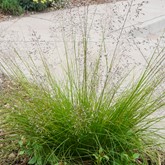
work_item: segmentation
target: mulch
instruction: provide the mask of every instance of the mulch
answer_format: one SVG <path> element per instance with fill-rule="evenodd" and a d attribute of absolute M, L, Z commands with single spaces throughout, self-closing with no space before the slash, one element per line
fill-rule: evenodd
<path fill-rule="evenodd" d="M 0 22 L 4 21 L 12 17 L 11 15 L 4 14 L 0 9 Z"/>

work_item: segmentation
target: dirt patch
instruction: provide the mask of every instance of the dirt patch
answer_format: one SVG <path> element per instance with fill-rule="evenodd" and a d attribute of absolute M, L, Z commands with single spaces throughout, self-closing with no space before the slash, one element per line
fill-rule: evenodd
<path fill-rule="evenodd" d="M 8 19 L 12 18 L 12 16 L 7 14 L 4 14 L 0 9 L 0 22 L 7 20 L 10 20 Z"/>
<path fill-rule="evenodd" d="M 2 73 L 0 73 L 0 92 L 5 89 L 7 89 L 10 85 L 10 81 L 6 75 Z"/>
<path fill-rule="evenodd" d="M 4 14 L 0 13 L 0 22 L 4 20 L 5 20 L 6 16 Z"/>

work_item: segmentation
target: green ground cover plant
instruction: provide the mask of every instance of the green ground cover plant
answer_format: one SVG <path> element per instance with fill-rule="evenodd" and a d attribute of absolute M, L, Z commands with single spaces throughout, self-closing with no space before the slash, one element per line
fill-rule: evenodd
<path fill-rule="evenodd" d="M 30 11 L 42 11 L 47 8 L 50 7 L 51 3 L 55 1 L 51 1 L 47 0 L 43 1 L 27 0 L 19 0 L 19 3 L 21 7 L 25 10 Z"/>
<path fill-rule="evenodd" d="M 18 15 L 22 14 L 24 10 L 22 8 L 19 4 L 18 0 L 3 0 L 1 1 L 0 2 L 0 10 L 1 8 L 3 12 L 8 14 L 17 15 Z"/>

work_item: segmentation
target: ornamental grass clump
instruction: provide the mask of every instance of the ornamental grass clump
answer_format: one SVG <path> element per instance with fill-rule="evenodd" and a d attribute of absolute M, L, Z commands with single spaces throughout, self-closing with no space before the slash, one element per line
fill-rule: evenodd
<path fill-rule="evenodd" d="M 70 59 L 66 43 L 64 40 L 64 44 L 66 55 L 66 65 L 62 79 L 58 79 L 53 73 L 48 64 L 45 58 L 41 56 L 45 77 L 43 82 L 33 75 L 37 69 L 37 67 L 32 57 L 30 57 L 30 62 L 23 60 L 19 54 L 18 56 L 31 76 L 29 79 L 19 66 L 12 59 L 10 64 L 2 60 L 1 67 L 8 76 L 10 83 L 0 94 L 1 106 L 1 128 L 4 132 L 5 136 L 4 138 L 8 148 L 13 149 L 11 145 L 14 145 L 19 156 L 21 155 L 28 159 L 28 164 L 45 165 L 75 165 L 79 164 L 114 165 L 133 165 L 140 164 L 147 165 L 151 163 L 160 163 L 160 158 L 158 153 L 159 145 L 159 139 L 163 139 L 159 133 L 160 127 L 155 128 L 155 124 L 165 118 L 165 116 L 156 117 L 154 114 L 165 107 L 165 91 L 161 86 L 164 80 L 164 76 L 162 73 L 163 65 L 165 58 L 164 53 L 164 49 L 157 54 L 153 54 L 145 67 L 137 79 L 130 83 L 126 82 L 127 86 L 123 89 L 125 81 L 128 81 L 129 74 L 120 78 L 116 84 L 112 83 L 111 77 L 115 59 L 113 57 L 111 61 L 106 67 L 107 69 L 104 75 L 102 75 L 101 53 L 92 65 L 88 66 L 88 40 L 85 34 L 82 41 L 83 49 L 83 55 L 78 54 L 75 45 L 74 49 L 75 57 Z"/>
<path fill-rule="evenodd" d="M 121 165 L 132 164 L 148 164 L 148 160 L 155 162 L 157 161 L 157 155 L 154 148 L 156 144 L 155 139 L 161 136 L 157 132 L 159 128 L 153 128 L 154 124 L 161 120 L 164 116 L 158 117 L 150 116 L 164 106 L 164 90 L 160 93 L 156 93 L 157 89 L 165 77 L 161 74 L 161 65 L 165 58 L 162 53 L 152 57 L 145 69 L 141 74 L 138 80 L 125 89 L 120 91 L 123 80 L 114 86 L 109 86 L 109 70 L 103 85 L 99 84 L 100 68 L 98 59 L 91 70 L 86 66 L 85 67 L 87 54 L 85 52 L 84 57 L 83 71 L 79 67 L 78 63 L 74 60 L 77 71 L 75 74 L 73 67 L 68 63 L 67 72 L 65 78 L 62 82 L 53 77 L 45 60 L 46 59 L 42 59 L 47 81 L 45 85 L 38 83 L 34 76 L 32 80 L 28 80 L 19 67 L 10 69 L 11 86 L 1 92 L 1 116 L 3 122 L 2 127 L 6 134 L 6 139 L 14 141 L 19 150 L 19 154 L 28 156 L 29 160 L 29 164 L 45 165 L 52 164 L 81 164 L 116 164 Z M 26 65 L 30 71 L 32 71 L 29 65 Z"/>

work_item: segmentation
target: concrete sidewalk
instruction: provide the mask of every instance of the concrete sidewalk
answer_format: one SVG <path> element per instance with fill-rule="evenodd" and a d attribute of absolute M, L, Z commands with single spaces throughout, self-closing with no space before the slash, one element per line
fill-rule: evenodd
<path fill-rule="evenodd" d="M 43 51 L 47 54 L 51 54 L 52 49 L 48 47 L 54 44 L 63 42 L 62 36 L 65 32 L 67 41 L 73 41 L 73 36 L 70 35 L 74 29 L 76 36 L 81 36 L 81 33 L 83 25 L 83 19 L 85 10 L 83 6 L 80 8 L 75 8 L 66 10 L 62 10 L 48 13 L 37 14 L 25 17 L 19 17 L 10 21 L 5 21 L 0 23 L 0 48 L 1 56 L 6 56 L 12 53 L 10 49 L 14 48 L 18 50 L 26 50 L 30 52 L 36 48 L 36 43 L 33 47 L 33 43 L 37 41 L 37 42 L 41 43 L 41 48 L 45 47 Z M 161 33 L 165 28 L 165 0 L 151 0 L 145 1 L 141 0 L 137 0 L 133 2 L 133 3 L 124 26 L 125 27 L 122 38 L 126 37 L 128 39 L 132 35 L 136 37 L 134 41 L 145 40 L 150 41 L 150 46 L 152 46 L 159 37 Z M 105 32 L 105 38 L 107 42 L 115 45 L 117 41 L 116 40 L 120 33 L 120 29 L 123 27 L 123 23 L 128 11 L 131 0 L 126 0 L 128 1 L 119 2 L 112 4 L 93 5 L 88 7 L 88 24 L 92 23 L 90 34 L 90 42 L 101 42 L 103 27 Z M 123 42 L 126 44 L 126 41 Z"/>
<path fill-rule="evenodd" d="M 149 1 L 138 0 L 134 1 L 131 0 L 123 1 L 112 4 L 93 5 L 85 8 L 83 7 L 57 11 L 53 12 L 32 15 L 25 17 L 19 17 L 9 21 L 0 22 L 0 57 L 4 57 L 7 61 L 9 57 L 17 59 L 15 52 L 15 49 L 21 57 L 28 60 L 27 53 L 33 56 L 40 70 L 42 70 L 41 63 L 39 57 L 41 53 L 45 56 L 48 61 L 53 68 L 59 74 L 59 66 L 64 60 L 65 56 L 64 43 L 64 38 L 68 43 L 70 54 L 72 56 L 73 41 L 81 42 L 82 38 L 82 32 L 84 28 L 84 20 L 88 20 L 86 24 L 88 25 L 87 29 L 90 30 L 88 37 L 89 37 L 89 47 L 90 55 L 89 59 L 93 59 L 98 54 L 100 45 L 102 40 L 103 32 L 104 30 L 104 38 L 106 46 L 106 53 L 110 58 L 118 44 L 118 48 L 115 53 L 120 59 L 121 71 L 124 68 L 130 69 L 135 64 L 137 65 L 144 64 L 146 59 L 152 54 L 158 40 L 165 28 L 165 0 L 147 0 Z M 123 28 L 121 37 L 121 28 Z M 119 38 L 120 42 L 117 42 Z"/>
<path fill-rule="evenodd" d="M 28 55 L 31 55 L 36 63 L 38 69 L 42 75 L 43 67 L 40 59 L 41 53 L 47 60 L 55 75 L 61 74 L 61 65 L 65 65 L 65 58 L 64 39 L 67 44 L 67 48 L 69 56 L 72 60 L 74 53 L 74 42 L 76 42 L 78 50 L 78 44 L 82 48 L 82 34 L 84 31 L 84 24 L 88 32 L 88 48 L 89 54 L 88 60 L 93 61 L 98 55 L 100 51 L 100 46 L 104 34 L 104 42 L 106 50 L 101 53 L 111 59 L 114 53 L 119 62 L 117 63 L 118 71 L 121 76 L 127 70 L 131 70 L 131 68 L 135 66 L 140 67 L 144 65 L 148 59 L 153 53 L 157 44 L 165 29 L 165 0 L 128 0 L 126 1 L 122 1 L 115 3 L 111 3 L 99 5 L 92 5 L 87 7 L 83 7 L 56 11 L 52 12 L 32 15 L 25 17 L 18 17 L 12 20 L 0 22 L 0 61 L 2 58 L 7 61 L 11 58 L 16 60 L 26 73 L 27 71 L 16 54 L 17 52 L 25 61 L 29 61 Z M 164 39 L 162 38 L 158 48 L 164 47 Z"/>
<path fill-rule="evenodd" d="M 139 66 L 144 65 L 149 57 L 151 56 L 154 51 L 157 44 L 165 29 L 165 0 L 129 0 L 120 2 L 98 5 L 90 5 L 92 6 L 62 10 L 46 13 L 37 14 L 24 17 L 19 17 L 9 21 L 0 22 L 0 57 L 7 61 L 10 57 L 14 59 L 26 70 L 18 59 L 16 52 L 27 62 L 29 58 L 28 55 L 29 53 L 33 58 L 42 73 L 43 68 L 41 64 L 40 55 L 42 54 L 48 61 L 55 73 L 59 75 L 61 72 L 59 68 L 64 62 L 65 56 L 64 39 L 67 43 L 69 54 L 71 59 L 73 54 L 73 42 L 76 41 L 78 46 L 82 40 L 82 34 L 84 30 L 84 24 L 87 25 L 88 37 L 89 47 L 88 45 L 89 55 L 89 61 L 92 61 L 99 53 L 103 35 L 104 33 L 104 41 L 106 49 L 106 52 L 101 52 L 110 59 L 114 53 L 118 57 L 120 72 L 131 69 L 134 65 Z M 160 48 L 164 46 L 164 40 L 162 37 L 159 47 Z"/>

